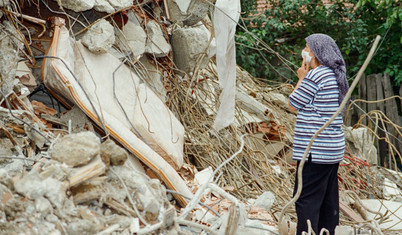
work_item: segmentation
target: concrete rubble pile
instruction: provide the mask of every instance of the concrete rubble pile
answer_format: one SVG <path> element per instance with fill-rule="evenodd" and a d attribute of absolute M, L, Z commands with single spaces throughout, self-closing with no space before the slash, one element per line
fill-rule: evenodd
<path fill-rule="evenodd" d="M 294 88 L 288 84 L 270 86 L 237 67 L 236 100 L 236 118 L 231 126 L 218 132 L 210 131 L 219 103 L 219 87 L 214 59 L 215 41 L 210 18 L 215 1 L 193 0 L 133 1 L 125 0 L 57 1 L 26 2 L 17 8 L 17 1 L 0 1 L 0 43 L 2 55 L 0 61 L 0 234 L 269 234 L 278 234 L 278 218 L 281 208 L 291 199 L 295 169 L 291 148 L 295 114 L 288 109 L 287 97 Z M 396 220 L 402 218 L 401 173 L 376 166 L 375 142 L 367 130 L 345 127 L 349 157 L 340 168 L 342 212 L 342 226 L 337 234 L 346 234 L 345 231 L 374 231 L 371 221 L 379 221 L 382 230 L 402 230 Z M 295 214 L 293 208 L 286 218 L 294 224 Z M 224 162 L 233 155 L 237 156 L 231 162 Z M 387 220 L 379 219 L 377 213 L 386 216 Z"/>

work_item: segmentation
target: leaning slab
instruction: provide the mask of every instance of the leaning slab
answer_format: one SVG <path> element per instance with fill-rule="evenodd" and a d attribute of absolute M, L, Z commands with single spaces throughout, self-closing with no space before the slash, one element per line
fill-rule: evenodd
<path fill-rule="evenodd" d="M 79 42 L 75 42 L 69 35 L 63 21 L 57 20 L 53 39 L 47 55 L 56 56 L 62 59 L 45 59 L 42 74 L 42 78 L 46 86 L 63 102 L 67 105 L 76 105 L 99 126 L 107 132 L 124 147 L 136 156 L 156 173 L 166 184 L 170 188 L 187 196 L 193 195 L 175 170 L 181 167 L 183 159 L 184 128 L 174 115 L 156 95 L 140 80 L 138 76 L 114 56 L 108 53 L 100 55 L 94 54 L 89 51 Z M 187 202 L 183 197 L 177 196 L 178 202 L 184 206 Z"/>

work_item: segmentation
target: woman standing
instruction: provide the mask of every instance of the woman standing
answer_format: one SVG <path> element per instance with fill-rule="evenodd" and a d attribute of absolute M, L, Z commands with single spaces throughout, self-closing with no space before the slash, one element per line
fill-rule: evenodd
<path fill-rule="evenodd" d="M 338 47 L 332 38 L 324 34 L 312 34 L 306 38 L 306 46 L 303 51 L 303 63 L 297 72 L 299 80 L 293 92 L 289 98 L 289 105 L 290 109 L 297 112 L 297 117 L 294 135 L 293 152 L 293 159 L 298 161 L 297 167 L 312 137 L 331 117 L 337 110 L 349 88 L 346 78 L 346 69 L 344 60 Z M 310 220 L 313 230 L 318 235 L 323 227 L 329 230 L 330 234 L 334 234 L 335 227 L 339 224 L 339 199 L 337 174 L 339 163 L 343 158 L 345 146 L 344 134 L 341 128 L 343 122 L 341 113 L 329 126 L 322 131 L 314 141 L 309 153 L 302 173 L 303 183 L 302 192 L 296 203 L 296 211 L 298 219 L 297 228 L 297 235 L 308 230 L 307 220 Z M 294 193 L 295 195 L 297 188 L 297 172 Z"/>

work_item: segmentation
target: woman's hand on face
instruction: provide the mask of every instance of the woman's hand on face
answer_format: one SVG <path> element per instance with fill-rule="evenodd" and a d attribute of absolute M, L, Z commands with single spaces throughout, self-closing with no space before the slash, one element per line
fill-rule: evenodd
<path fill-rule="evenodd" d="M 307 74 L 309 70 L 310 66 L 310 62 L 306 63 L 305 60 L 304 58 L 301 66 L 297 71 L 297 73 L 299 80 L 305 79 L 304 78 Z"/>

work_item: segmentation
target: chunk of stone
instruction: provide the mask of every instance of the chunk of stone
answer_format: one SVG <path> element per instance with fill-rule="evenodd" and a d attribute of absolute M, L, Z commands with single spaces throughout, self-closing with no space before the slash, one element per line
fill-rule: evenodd
<path fill-rule="evenodd" d="M 148 35 L 145 52 L 151 54 L 152 54 L 156 57 L 163 57 L 167 56 L 171 49 L 170 45 L 166 40 L 164 36 L 161 28 L 157 22 L 153 20 L 150 20 L 146 25 Z"/>
<path fill-rule="evenodd" d="M 272 192 L 268 191 L 265 192 L 257 198 L 255 202 L 254 201 L 254 206 L 262 208 L 268 211 L 270 210 L 275 201 L 275 196 Z"/>
<path fill-rule="evenodd" d="M 115 10 L 110 3 L 106 0 L 95 0 L 94 7 L 94 8 L 96 11 L 110 13 L 108 14 L 115 12 Z"/>
<path fill-rule="evenodd" d="M 49 151 L 51 158 L 68 165 L 72 167 L 78 166 L 86 164 L 90 161 L 100 153 L 100 141 L 98 137 L 94 133 L 90 132 L 80 132 L 82 133 L 73 134 L 65 136 L 57 141 L 52 147 Z"/>
<path fill-rule="evenodd" d="M 137 25 L 135 21 L 129 20 L 128 21 L 124 26 L 122 30 L 116 29 L 117 45 L 124 51 L 128 51 L 132 52 L 135 57 L 143 54 L 145 51 L 147 36 L 143 28 L 138 24 Z"/>
<path fill-rule="evenodd" d="M 122 10 L 120 9 L 126 8 L 132 5 L 133 5 L 133 1 L 131 0 L 108 0 L 109 4 L 117 11 L 118 10 Z"/>
<path fill-rule="evenodd" d="M 115 37 L 114 30 L 113 26 L 107 21 L 104 18 L 97 23 L 90 27 L 83 37 L 82 39 L 82 43 L 92 52 L 98 54 L 105 53 L 111 48 L 115 41 Z"/>
<path fill-rule="evenodd" d="M 208 64 L 209 59 L 207 55 L 208 45 L 209 40 L 208 35 L 203 27 L 185 27 L 176 29 L 173 33 L 172 40 L 173 54 L 174 61 L 177 67 L 182 70 L 188 73 L 194 70 L 198 63 L 200 69 L 205 68 Z"/>
<path fill-rule="evenodd" d="M 106 159 L 110 159 L 110 164 L 113 165 L 123 165 L 127 159 L 128 158 L 128 154 L 126 150 L 116 144 L 113 140 L 109 139 L 107 140 L 101 144 L 101 157 L 103 161 L 104 157 Z"/>
<path fill-rule="evenodd" d="M 73 1 L 69 0 L 53 0 L 59 3 L 61 3 L 62 7 L 63 7 L 67 8 L 76 12 L 80 12 L 92 9 L 94 7 L 95 1 L 96 0 L 77 0 Z"/>
<path fill-rule="evenodd" d="M 209 8 L 209 4 L 202 0 L 168 0 L 168 6 L 170 17 L 173 22 L 182 22 L 186 25 L 190 26 L 195 24 L 201 20 L 207 15 Z"/>

